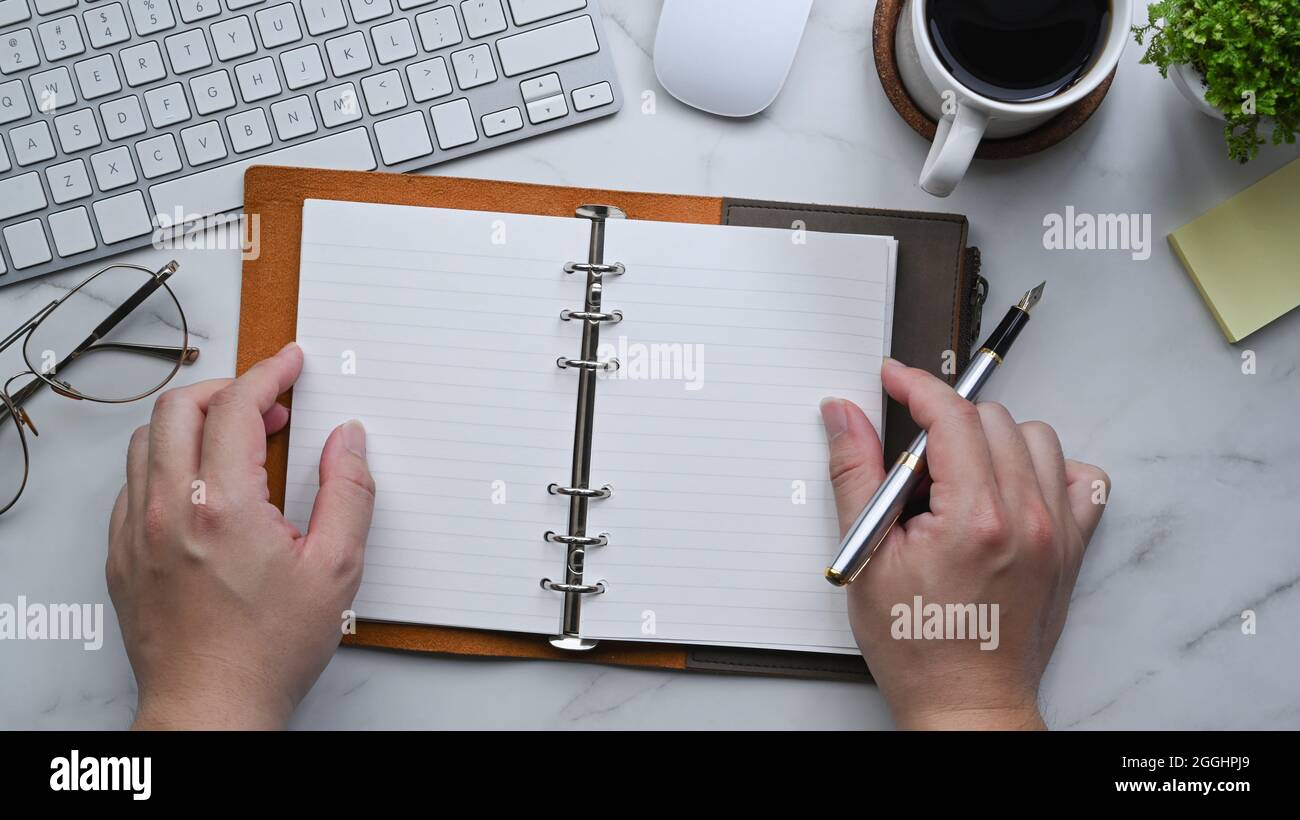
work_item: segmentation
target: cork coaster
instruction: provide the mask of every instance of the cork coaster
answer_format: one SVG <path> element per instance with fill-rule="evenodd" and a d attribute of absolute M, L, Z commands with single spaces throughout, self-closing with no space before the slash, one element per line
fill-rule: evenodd
<path fill-rule="evenodd" d="M 873 49 L 878 76 L 886 95 L 903 120 L 928 141 L 932 141 L 936 132 L 936 123 L 913 101 L 903 84 L 897 67 L 895 51 L 895 35 L 901 13 L 905 4 L 904 0 L 878 0 L 873 23 Z M 1036 129 L 1021 135 L 1004 139 L 984 139 L 974 157 L 982 159 L 1012 159 L 1027 156 L 1054 146 L 1079 129 L 1095 112 L 1108 92 L 1115 75 L 1113 70 L 1096 90 Z"/>

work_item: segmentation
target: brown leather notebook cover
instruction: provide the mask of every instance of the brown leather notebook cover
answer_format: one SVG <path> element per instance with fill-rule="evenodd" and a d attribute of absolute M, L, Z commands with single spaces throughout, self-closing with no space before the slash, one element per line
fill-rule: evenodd
<path fill-rule="evenodd" d="M 590 202 L 620 206 L 629 218 L 692 223 L 786 227 L 800 220 L 810 230 L 889 235 L 899 239 L 893 348 L 895 358 L 940 374 L 944 351 L 951 349 L 964 364 L 977 328 L 983 285 L 978 273 L 978 253 L 966 247 L 967 223 L 963 216 L 537 185 L 472 179 L 258 166 L 245 174 L 245 213 L 259 218 L 258 252 L 244 263 L 237 364 L 239 374 L 295 338 L 302 206 L 308 198 L 572 217 L 577 207 Z M 348 645 L 477 656 L 536 658 L 669 668 L 867 680 L 861 657 L 800 652 L 609 641 L 581 654 L 557 649 L 542 636 L 437 626 L 361 621 L 356 634 L 343 638 Z M 266 468 L 272 501 L 283 508 L 289 434 L 287 429 L 269 440 Z M 916 430 L 905 411 L 891 404 L 887 417 L 886 455 L 900 451 Z M 291 393 L 280 400 L 291 407 Z"/>

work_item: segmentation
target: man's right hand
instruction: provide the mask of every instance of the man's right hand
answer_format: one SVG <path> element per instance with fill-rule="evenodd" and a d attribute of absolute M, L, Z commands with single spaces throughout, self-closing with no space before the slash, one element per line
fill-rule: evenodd
<path fill-rule="evenodd" d="M 1004 407 L 993 402 L 970 403 L 933 375 L 886 359 L 881 375 L 885 388 L 928 433 L 927 459 L 930 476 L 929 511 L 894 527 L 849 591 L 849 615 L 856 639 L 900 728 L 1043 728 L 1036 701 L 1039 682 L 1064 625 L 1069 601 L 1087 544 L 1100 521 L 1110 480 L 1098 467 L 1065 459 L 1054 429 L 1039 421 L 1016 423 Z M 880 439 L 859 407 L 843 399 L 826 399 L 821 406 L 830 449 L 830 468 L 842 533 L 852 524 L 885 476 Z M 996 648 L 982 649 L 980 638 L 935 640 L 896 638 L 892 631 L 904 604 L 910 620 L 917 595 L 923 604 L 997 606 Z"/>

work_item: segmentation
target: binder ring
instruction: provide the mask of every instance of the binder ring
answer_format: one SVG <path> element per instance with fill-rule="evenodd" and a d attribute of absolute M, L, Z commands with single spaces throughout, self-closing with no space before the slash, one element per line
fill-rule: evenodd
<path fill-rule="evenodd" d="M 560 318 L 565 321 L 569 321 L 575 319 L 597 322 L 607 322 L 615 325 L 624 319 L 622 311 L 615 310 L 609 313 L 586 311 L 575 311 L 566 309 L 560 312 Z"/>
<path fill-rule="evenodd" d="M 603 533 L 597 536 L 586 536 L 564 535 L 558 534 L 552 531 L 547 531 L 544 535 L 544 541 L 582 547 L 595 546 L 604 546 L 608 544 L 608 533 Z"/>
<path fill-rule="evenodd" d="M 613 487 L 607 483 L 599 489 L 563 487 L 555 483 L 551 483 L 547 488 L 549 493 L 553 495 L 559 494 L 573 497 L 592 498 L 609 498 L 612 494 Z"/>
<path fill-rule="evenodd" d="M 542 578 L 539 585 L 544 589 L 557 592 L 580 594 L 601 594 L 605 592 L 606 586 L 604 581 L 599 581 L 594 584 L 570 584 L 555 582 L 547 578 Z"/>
<path fill-rule="evenodd" d="M 622 275 L 625 271 L 625 266 L 621 263 L 568 262 L 564 266 L 564 272 L 570 274 L 580 272 L 589 273 L 598 279 L 605 275 L 615 276 Z"/>
<path fill-rule="evenodd" d="M 605 370 L 614 371 L 619 369 L 620 363 L 616 358 L 603 361 L 576 359 L 571 359 L 562 356 L 556 359 L 557 367 L 564 368 L 570 368 L 590 370 Z"/>

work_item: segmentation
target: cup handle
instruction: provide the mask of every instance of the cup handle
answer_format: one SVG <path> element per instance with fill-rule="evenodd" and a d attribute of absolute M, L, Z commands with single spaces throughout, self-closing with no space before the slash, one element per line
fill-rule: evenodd
<path fill-rule="evenodd" d="M 982 111 L 960 102 L 953 118 L 943 117 L 938 124 L 935 137 L 920 176 L 920 188 L 935 196 L 945 197 L 951 194 L 968 169 L 989 122 L 988 116 Z"/>

